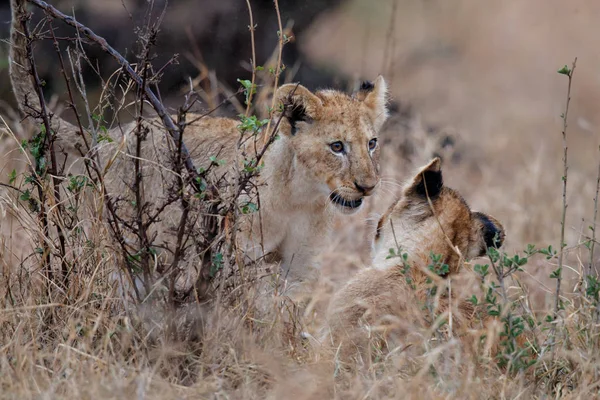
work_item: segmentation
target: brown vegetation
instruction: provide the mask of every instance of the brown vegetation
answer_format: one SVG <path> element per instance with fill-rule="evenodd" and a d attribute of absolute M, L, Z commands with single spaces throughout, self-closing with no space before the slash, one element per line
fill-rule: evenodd
<path fill-rule="evenodd" d="M 299 304 L 283 295 L 280 278 L 263 259 L 255 266 L 240 262 L 234 226 L 240 214 L 215 222 L 209 217 L 199 223 L 216 237 L 226 258 L 207 257 L 214 298 L 209 304 L 194 295 L 171 298 L 161 291 L 152 302 L 126 301 L 114 279 L 123 271 L 117 268 L 130 239 L 114 246 L 116 233 L 104 216 L 108 204 L 97 171 L 83 172 L 84 180 L 56 172 L 65 167 L 49 156 L 40 164 L 40 148 L 52 149 L 52 141 L 40 143 L 40 133 L 51 131 L 52 112 L 61 113 L 63 102 L 47 96 L 46 112 L 34 125 L 23 124 L 16 112 L 2 105 L 0 180 L 4 185 L 0 190 L 0 397 L 13 398 L 319 398 L 593 398 L 600 388 L 599 293 L 594 233 L 587 226 L 596 227 L 598 152 L 596 100 L 600 94 L 595 77 L 596 3 L 588 1 L 557 2 L 513 0 L 492 5 L 471 0 L 448 3 L 416 0 L 377 2 L 353 0 L 326 14 L 322 14 L 298 44 L 315 65 L 323 62 L 349 76 L 386 74 L 396 100 L 390 119 L 379 136 L 383 182 L 375 198 L 370 198 L 362 212 L 333 223 L 335 234 L 319 257 L 324 267 L 306 302 Z M 475 209 L 487 210 L 501 220 L 508 236 L 503 250 L 489 252 L 487 258 L 464 263 L 463 273 L 449 281 L 452 291 L 472 300 L 481 310 L 469 335 L 476 346 L 469 346 L 428 317 L 409 327 L 421 340 L 410 348 L 374 347 L 372 363 L 358 363 L 351 373 L 340 370 L 336 350 L 319 342 L 325 310 L 333 292 L 371 261 L 369 243 L 380 215 L 390 206 L 413 168 L 436 155 L 443 156 L 446 181 L 466 196 Z M 67 93 L 61 100 L 76 104 L 79 117 L 98 132 L 143 115 L 143 92 L 120 73 L 102 70 L 103 91 L 87 99 L 79 65 L 95 69 L 75 40 L 65 40 L 60 34 L 61 62 L 56 52 L 44 55 L 44 64 L 56 67 L 59 77 L 69 77 L 74 102 Z M 186 98 L 171 97 L 160 104 L 177 104 L 172 114 L 179 115 L 195 98 L 190 88 L 197 89 L 205 111 L 211 111 L 228 97 L 244 123 L 270 106 L 276 76 L 279 80 L 281 46 L 290 39 L 283 20 L 269 50 L 252 62 L 239 95 L 254 98 L 250 107 L 235 101 L 225 84 L 214 94 L 215 74 L 202 74 L 183 89 Z M 562 136 L 566 78 L 555 71 L 579 55 L 569 114 L 567 201 L 563 269 L 557 271 L 562 206 Z M 136 75 L 154 77 L 163 69 L 178 70 L 166 60 L 161 64 L 145 53 L 153 29 L 140 30 Z M 153 252 L 130 252 L 132 274 L 138 265 L 153 265 Z M 414 294 L 407 288 L 408 316 L 422 315 Z M 249 131 L 268 131 L 278 123 L 257 118 Z M 205 182 L 181 180 L 190 196 Z M 56 20 L 45 25 L 43 42 L 55 43 L 48 28 L 62 24 Z M 134 246 L 144 247 L 140 229 L 132 229 Z M 158 91 L 158 82 L 150 78 L 141 88 Z M 285 79 L 293 77 L 293 66 L 287 65 Z M 499 345 L 494 355 L 487 351 L 495 340 Z M 208 207 L 215 198 L 209 195 L 201 199 Z M 558 295 L 555 287 L 558 276 L 563 279 Z M 71 109 L 63 113 L 75 123 Z M 183 170 L 182 157 L 173 162 Z"/>

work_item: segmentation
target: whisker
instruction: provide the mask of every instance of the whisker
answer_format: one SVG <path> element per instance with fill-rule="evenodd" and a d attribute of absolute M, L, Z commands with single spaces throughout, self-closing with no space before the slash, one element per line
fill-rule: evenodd
<path fill-rule="evenodd" d="M 380 179 L 381 180 L 388 182 L 393 182 L 399 185 L 403 185 L 406 181 L 405 179 L 398 180 L 393 176 L 389 175 L 391 176 L 381 176 Z"/>
<path fill-rule="evenodd" d="M 382 187 L 379 194 L 381 195 L 382 193 L 388 195 L 392 196 L 393 197 L 397 197 L 398 195 L 399 194 L 395 192 L 388 188 L 384 187 Z"/>
<path fill-rule="evenodd" d="M 404 185 L 400 183 L 395 181 L 381 180 L 382 185 L 395 186 L 393 187 L 403 188 L 404 186 Z"/>

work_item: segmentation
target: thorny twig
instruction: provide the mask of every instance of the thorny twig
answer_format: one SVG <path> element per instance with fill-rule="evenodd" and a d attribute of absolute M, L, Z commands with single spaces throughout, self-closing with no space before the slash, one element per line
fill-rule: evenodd
<path fill-rule="evenodd" d="M 567 126 L 569 106 L 571 98 L 571 88 L 574 71 L 576 67 L 577 58 L 575 58 L 572 64 L 572 68 L 567 73 L 568 78 L 567 101 L 566 99 L 565 111 L 562 117 L 563 121 L 562 137 L 563 141 L 563 175 L 562 179 L 563 183 L 563 191 L 562 193 L 563 201 L 561 223 L 560 248 L 558 259 L 558 272 L 555 296 L 554 319 L 557 320 L 560 303 L 560 293 L 562 278 L 562 270 L 565 244 L 564 240 L 565 236 L 565 227 L 567 204 L 567 200 L 566 196 L 567 192 L 568 162 L 567 131 Z"/>
<path fill-rule="evenodd" d="M 135 221 L 130 221 L 118 215 L 118 200 L 113 201 L 106 192 L 102 194 L 110 217 L 109 225 L 120 246 L 126 260 L 139 256 L 141 252 L 131 253 L 132 245 L 125 240 L 125 231 L 129 230 L 138 236 L 140 249 L 143 254 L 149 251 L 150 244 L 155 239 L 148 237 L 141 237 L 150 225 L 158 221 L 159 215 L 170 204 L 181 199 L 182 213 L 177 230 L 177 237 L 172 262 L 167 266 L 161 266 L 157 270 L 163 273 L 163 277 L 167 277 L 177 270 L 177 266 L 184 257 L 184 250 L 190 237 L 190 232 L 186 232 L 187 228 L 193 226 L 189 220 L 190 206 L 187 201 L 183 185 L 189 182 L 200 196 L 209 201 L 209 208 L 204 223 L 206 229 L 197 245 L 201 247 L 200 254 L 202 258 L 201 281 L 207 266 L 211 266 L 213 253 L 221 248 L 222 228 L 218 218 L 223 216 L 227 219 L 231 211 L 236 209 L 236 199 L 246 190 L 248 185 L 259 169 L 251 173 L 245 172 L 237 181 L 235 191 L 236 195 L 231 203 L 223 208 L 218 199 L 219 195 L 215 187 L 206 188 L 204 180 L 207 171 L 200 172 L 196 170 L 182 137 L 185 126 L 190 125 L 185 120 L 185 115 L 194 103 L 186 100 L 186 105 L 180 109 L 177 125 L 164 107 L 157 93 L 158 88 L 150 89 L 150 85 L 156 85 L 155 75 L 149 76 L 152 68 L 148 61 L 149 55 L 148 50 L 156 31 L 146 38 L 144 53 L 140 58 L 142 62 L 140 69 L 136 71 L 127 61 L 102 38 L 70 16 L 64 14 L 42 0 L 26 0 L 46 12 L 48 20 L 55 18 L 77 29 L 78 44 L 84 37 L 90 42 L 98 45 L 115 59 L 124 71 L 138 87 L 139 114 L 136 126 L 138 139 L 134 159 L 135 167 L 135 182 L 131 188 L 136 195 L 135 202 L 136 214 Z M 147 213 L 147 205 L 142 196 L 143 192 L 142 169 L 138 162 L 142 159 L 141 144 L 145 130 L 142 120 L 144 98 L 150 103 L 159 116 L 170 135 L 177 150 L 176 168 L 179 179 L 173 186 L 173 190 L 179 189 L 176 196 L 171 196 L 166 203 L 158 207 L 156 213 Z M 259 165 L 269 146 L 275 139 L 279 125 L 283 117 L 283 112 L 273 129 L 266 129 L 266 143 L 256 152 L 256 156 L 251 162 L 255 168 Z M 282 70 L 281 51 L 285 42 L 277 0 L 275 4 L 280 26 L 278 63 L 275 75 L 275 90 Z M 104 189 L 102 168 L 96 151 L 90 155 L 93 162 L 88 164 L 96 173 L 99 185 Z M 175 279 L 172 275 L 169 296 L 172 304 L 181 298 L 180 292 L 175 296 L 174 289 Z M 131 270 L 127 268 L 137 299 L 142 300 Z M 75 101 L 67 78 L 67 85 L 72 109 Z M 79 115 L 74 109 L 80 134 L 84 131 Z M 188 173 L 187 180 L 180 175 L 180 165 L 184 165 Z M 253 55 L 253 77 L 256 71 L 256 61 Z M 147 278 L 145 280 L 146 291 L 150 291 Z M 148 262 L 142 258 L 142 266 L 148 266 Z M 61 56 L 60 60 L 65 77 L 64 64 Z M 146 277 L 148 268 L 142 268 Z M 55 45 L 58 51 L 58 42 L 55 38 Z M 89 153 L 89 145 L 86 141 L 85 145 Z M 201 294 L 197 289 L 196 295 Z"/>
<path fill-rule="evenodd" d="M 143 43 L 143 50 L 139 57 L 139 61 L 142 66 L 141 79 L 141 85 L 138 85 L 138 91 L 137 96 L 139 103 L 139 110 L 136 120 L 135 139 L 134 180 L 132 191 L 135 195 L 136 225 L 135 233 L 139 240 L 139 247 L 141 268 L 144 278 L 143 282 L 147 293 L 149 293 L 151 289 L 150 253 L 151 241 L 148 236 L 147 225 L 144 220 L 144 212 L 147 207 L 144 190 L 144 181 L 142 173 L 142 145 L 148 134 L 148 128 L 144 126 L 143 122 L 144 114 L 144 88 L 148 87 L 149 74 L 151 69 L 150 62 L 150 51 L 155 42 L 158 31 L 157 27 L 160 22 L 155 25 L 151 26 L 149 19 L 154 2 L 152 2 L 148 10 L 146 32 L 140 34 L 140 39 Z M 182 142 L 182 135 L 178 137 Z"/>
<path fill-rule="evenodd" d="M 568 80 L 567 96 L 564 115 L 562 115 L 563 123 L 562 135 L 563 145 L 563 174 L 562 178 L 563 184 L 562 198 L 563 198 L 561 223 L 560 246 L 558 258 L 558 265 L 556 277 L 557 281 L 556 285 L 554 311 L 553 320 L 556 322 L 561 305 L 560 297 L 562 278 L 563 261 L 565 246 L 565 230 L 567 202 L 568 162 L 567 131 L 569 106 L 571 98 L 571 88 L 574 71 L 576 67 L 577 57 L 573 62 L 570 70 L 564 68 L 558 72 L 567 75 Z M 555 342 L 556 324 L 554 324 L 550 335 L 553 339 L 551 344 L 552 352 L 552 360 L 555 356 Z"/>
<path fill-rule="evenodd" d="M 73 17 L 66 15 L 44 1 L 40 0 L 27 0 L 27 1 L 43 10 L 49 15 L 60 20 L 82 32 L 84 36 L 101 47 L 106 52 L 111 55 L 135 82 L 138 86 L 143 88 L 145 96 L 157 113 L 175 143 L 179 143 L 181 132 L 163 105 L 155 94 L 148 86 L 144 86 L 143 79 L 135 71 L 128 61 L 119 53 L 107 43 L 105 39 L 97 35 L 89 28 L 75 20 Z M 184 157 L 186 169 L 191 178 L 190 183 L 198 193 L 202 191 L 198 182 L 198 173 L 191 158 L 188 150 L 184 144 L 182 144 L 182 153 Z"/>
<path fill-rule="evenodd" d="M 23 34 L 26 38 L 26 52 L 29 63 L 29 73 L 34 81 L 34 85 L 40 104 L 40 109 L 39 111 L 45 130 L 44 142 L 42 148 L 42 153 L 38 155 L 40 159 L 43 158 L 46 152 L 50 150 L 51 162 L 50 170 L 45 166 L 43 167 L 44 171 L 39 171 L 38 166 L 39 160 L 34 160 L 32 167 L 35 178 L 35 185 L 38 191 L 40 205 L 39 218 L 42 225 L 42 230 L 44 237 L 48 237 L 49 233 L 49 215 L 46 209 L 44 188 L 42 186 L 40 172 L 44 174 L 48 173 L 52 176 L 52 180 L 54 188 L 54 195 L 56 203 L 60 205 L 60 194 L 58 186 L 55 154 L 53 147 L 54 139 L 50 121 L 50 117 L 48 112 L 43 94 L 42 84 L 38 74 L 33 54 L 32 44 L 33 40 L 28 28 L 28 21 L 31 15 L 25 15 L 20 21 Z M 48 291 L 55 281 L 52 269 L 50 256 L 51 252 L 46 240 L 42 239 L 42 257 L 44 267 L 48 281 L 47 285 Z M 62 257 L 62 269 L 64 274 L 63 278 L 66 279 L 68 272 L 68 268 L 65 263 L 64 254 L 64 236 L 61 227 L 57 226 L 60 238 Z"/>

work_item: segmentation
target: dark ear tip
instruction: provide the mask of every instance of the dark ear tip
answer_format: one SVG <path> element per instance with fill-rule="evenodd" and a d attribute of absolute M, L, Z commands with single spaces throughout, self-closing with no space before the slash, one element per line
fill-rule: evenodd
<path fill-rule="evenodd" d="M 375 86 L 373 82 L 366 80 L 361 83 L 359 90 L 365 92 L 370 92 L 375 89 L 374 88 Z"/>
<path fill-rule="evenodd" d="M 443 185 L 443 179 L 442 175 L 441 170 L 425 170 L 420 173 L 421 179 L 415 187 L 415 192 L 420 196 L 433 198 L 439 195 L 442 189 Z"/>
<path fill-rule="evenodd" d="M 499 248 L 503 245 L 505 237 L 505 233 L 503 228 L 499 221 L 495 220 L 494 218 L 482 213 L 477 213 L 479 218 L 482 222 L 483 236 L 485 244 L 488 248 L 492 247 Z"/>
<path fill-rule="evenodd" d="M 290 101 L 284 103 L 284 110 L 283 114 L 287 119 L 291 127 L 291 135 L 293 136 L 297 133 L 297 129 L 296 122 L 304 122 L 311 121 L 307 114 L 306 109 L 304 105 L 298 102 L 294 102 L 294 99 L 290 98 Z"/>

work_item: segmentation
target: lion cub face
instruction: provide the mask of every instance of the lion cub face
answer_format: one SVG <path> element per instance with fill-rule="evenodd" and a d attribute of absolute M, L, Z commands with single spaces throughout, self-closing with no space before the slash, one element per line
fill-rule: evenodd
<path fill-rule="evenodd" d="M 281 140 L 292 149 L 293 156 L 294 174 L 303 174 L 309 182 L 307 190 L 317 193 L 319 200 L 331 203 L 336 210 L 346 214 L 354 213 L 362 206 L 364 197 L 373 194 L 379 182 L 379 146 L 376 137 L 388 114 L 386 104 L 387 86 L 380 76 L 374 83 L 364 82 L 356 96 L 351 96 L 332 90 L 325 90 L 312 93 L 300 85 L 290 84 L 282 86 L 277 93 L 278 100 L 284 105 L 283 118 L 280 123 Z"/>
<path fill-rule="evenodd" d="M 451 274 L 459 271 L 461 263 L 460 259 L 466 260 L 485 255 L 488 247 L 501 246 L 505 235 L 503 227 L 498 220 L 484 213 L 472 211 L 459 193 L 443 184 L 440 158 L 435 158 L 418 172 L 415 176 L 404 188 L 400 199 L 388 209 L 379 222 L 373 245 L 373 249 L 375 253 L 374 266 L 379 269 L 385 269 L 398 263 L 398 258 L 387 259 L 390 249 L 396 250 L 400 247 L 400 252 L 408 254 L 410 264 L 425 266 L 429 263 L 431 254 L 442 255 L 444 263 L 448 265 Z"/>

